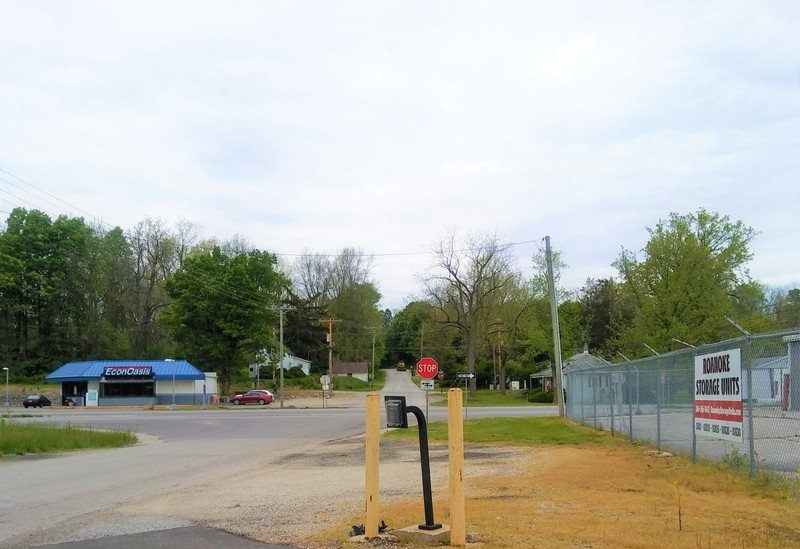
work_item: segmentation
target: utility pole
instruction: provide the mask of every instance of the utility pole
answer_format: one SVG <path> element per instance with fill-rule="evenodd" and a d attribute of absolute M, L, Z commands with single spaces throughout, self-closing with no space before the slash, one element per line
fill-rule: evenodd
<path fill-rule="evenodd" d="M 372 334 L 372 356 L 371 367 L 370 386 L 370 390 L 373 390 L 374 386 L 375 368 L 374 369 L 375 359 L 375 341 L 378 328 L 371 327 L 367 329 L 370 330 Z"/>
<path fill-rule="evenodd" d="M 279 335 L 280 333 L 279 359 L 278 364 L 280 368 L 279 386 L 280 398 L 280 407 L 284 409 L 284 386 L 283 388 L 284 379 L 283 356 L 284 358 L 283 335 L 283 319 L 284 307 L 279 308 Z"/>
<path fill-rule="evenodd" d="M 284 372 L 283 363 L 284 353 L 283 336 L 284 312 L 291 309 L 294 309 L 294 307 L 284 305 L 277 307 L 270 307 L 268 308 L 279 313 L 279 355 L 277 359 L 275 367 L 279 369 L 279 383 L 280 403 L 280 407 L 284 408 Z M 273 368 L 273 384 L 275 381 L 275 368 Z M 260 363 L 258 367 L 260 369 Z"/>
<path fill-rule="evenodd" d="M 547 274 L 548 289 L 550 294 L 550 298 L 552 325 L 554 344 L 554 384 L 555 396 L 559 411 L 559 416 L 563 417 L 565 415 L 564 400 L 564 395 L 562 387 L 562 377 L 560 332 L 558 319 L 557 298 L 555 291 L 552 256 L 550 244 L 550 236 L 545 236 L 546 252 Z"/>
<path fill-rule="evenodd" d="M 333 338 L 333 324 L 341 322 L 341 320 L 337 319 L 327 319 L 325 320 L 321 320 L 322 323 L 328 323 L 329 327 L 329 333 L 328 337 L 329 347 L 329 362 L 328 375 L 331 379 L 331 386 L 332 384 L 332 360 Z"/>

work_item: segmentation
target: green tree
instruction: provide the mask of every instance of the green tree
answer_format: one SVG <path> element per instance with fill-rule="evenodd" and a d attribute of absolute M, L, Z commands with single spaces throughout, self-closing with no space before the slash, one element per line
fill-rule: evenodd
<path fill-rule="evenodd" d="M 312 372 L 327 373 L 328 363 L 327 327 L 322 321 L 327 317 L 325 308 L 314 304 L 289 291 L 285 303 L 289 308 L 285 314 L 284 327 L 284 344 L 286 352 L 290 352 L 296 356 L 310 361 Z"/>
<path fill-rule="evenodd" d="M 793 329 L 800 328 L 800 289 L 796 288 L 782 290 L 774 290 L 771 297 L 770 302 L 771 313 L 775 320 L 778 328 L 783 329 Z"/>
<path fill-rule="evenodd" d="M 653 228 L 648 228 L 650 238 L 643 251 L 645 255 L 640 261 L 635 254 L 624 249 L 615 263 L 620 275 L 626 296 L 636 308 L 633 325 L 621 338 L 630 353 L 642 353 L 642 344 L 646 342 L 657 348 L 664 349 L 675 347 L 674 338 L 694 344 L 720 340 L 730 335 L 730 328 L 724 317 L 731 314 L 733 304 L 731 295 L 736 287 L 750 280 L 745 265 L 752 258 L 748 246 L 756 232 L 739 221 L 734 223 L 727 217 L 701 209 L 697 213 L 684 215 L 674 213 L 666 220 L 662 220 Z"/>
<path fill-rule="evenodd" d="M 247 367 L 259 350 L 274 346 L 274 331 L 278 318 L 275 309 L 280 303 L 281 294 L 289 280 L 275 270 L 277 261 L 274 255 L 261 251 L 253 251 L 232 256 L 226 254 L 217 246 L 208 253 L 190 253 L 182 266 L 166 283 L 166 290 L 172 301 L 163 314 L 161 319 L 191 361 L 201 368 L 217 372 L 223 392 L 228 392 L 233 371 Z"/>
<path fill-rule="evenodd" d="M 371 361 L 372 351 L 372 334 L 381 327 L 384 316 L 382 311 L 378 307 L 381 295 L 371 283 L 358 283 L 342 289 L 335 298 L 330 301 L 328 306 L 330 314 L 334 317 L 343 320 L 334 340 L 334 356 L 341 362 L 356 362 Z M 382 342 L 376 338 L 376 362 L 382 358 L 383 348 Z"/>

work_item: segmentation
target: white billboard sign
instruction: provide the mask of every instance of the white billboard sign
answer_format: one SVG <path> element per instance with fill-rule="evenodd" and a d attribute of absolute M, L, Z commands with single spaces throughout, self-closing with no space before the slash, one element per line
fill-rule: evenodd
<path fill-rule="evenodd" d="M 741 354 L 739 349 L 729 350 L 695 357 L 695 386 L 694 411 L 695 433 L 699 435 L 738 442 L 742 442 L 743 409 L 742 402 Z"/>

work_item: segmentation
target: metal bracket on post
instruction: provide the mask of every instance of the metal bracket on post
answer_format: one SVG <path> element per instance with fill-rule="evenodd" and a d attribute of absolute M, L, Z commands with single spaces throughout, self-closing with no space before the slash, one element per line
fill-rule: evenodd
<path fill-rule="evenodd" d="M 419 529 L 428 531 L 440 529 L 443 525 L 434 522 L 430 467 L 427 428 L 427 423 L 422 410 L 415 406 L 406 406 L 405 396 L 384 396 L 387 421 L 387 427 L 402 428 L 408 428 L 407 414 L 411 413 L 415 415 L 418 423 L 421 467 L 425 516 L 425 524 L 419 525 Z"/>

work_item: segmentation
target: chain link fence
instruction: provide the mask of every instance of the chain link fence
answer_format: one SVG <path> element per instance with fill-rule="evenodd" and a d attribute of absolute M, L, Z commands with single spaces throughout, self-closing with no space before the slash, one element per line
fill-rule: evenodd
<path fill-rule="evenodd" d="M 568 359 L 563 370 L 567 418 L 598 429 L 603 429 L 671 451 L 717 461 L 729 460 L 748 463 L 752 477 L 758 468 L 795 473 L 800 469 L 800 331 L 755 335 L 620 363 L 611 364 L 586 353 Z M 739 375 L 731 368 L 737 361 L 740 365 Z"/>

